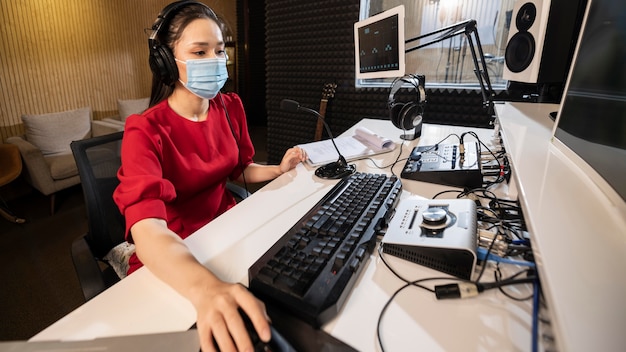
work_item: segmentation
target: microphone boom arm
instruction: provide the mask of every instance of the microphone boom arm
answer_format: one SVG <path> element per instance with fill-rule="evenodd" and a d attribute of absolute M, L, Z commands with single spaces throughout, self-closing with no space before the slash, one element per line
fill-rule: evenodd
<path fill-rule="evenodd" d="M 465 35 L 468 41 L 474 65 L 474 71 L 477 77 L 481 90 L 483 101 L 483 106 L 491 116 L 494 112 L 494 107 L 493 102 L 494 94 L 487 70 L 486 62 L 480 41 L 475 20 L 470 19 L 445 27 L 429 33 L 405 40 L 406 44 L 422 39 L 430 37 L 440 33 L 445 32 L 436 38 L 427 42 L 405 50 L 406 53 L 449 39 L 458 35 Z M 476 43 L 474 44 L 473 36 Z M 480 65 L 478 60 L 480 57 Z"/>

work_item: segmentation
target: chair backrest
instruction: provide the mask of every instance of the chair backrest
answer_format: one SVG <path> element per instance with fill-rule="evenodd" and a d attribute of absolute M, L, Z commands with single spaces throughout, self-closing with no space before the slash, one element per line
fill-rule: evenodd
<path fill-rule="evenodd" d="M 123 131 L 78 141 L 72 141 L 71 147 L 78 169 L 85 200 L 88 220 L 88 233 L 85 237 L 94 256 L 101 259 L 114 247 L 124 241 L 125 224 L 124 219 L 112 197 L 113 193 L 119 182 L 117 174 L 121 164 L 121 142 L 123 135 Z"/>

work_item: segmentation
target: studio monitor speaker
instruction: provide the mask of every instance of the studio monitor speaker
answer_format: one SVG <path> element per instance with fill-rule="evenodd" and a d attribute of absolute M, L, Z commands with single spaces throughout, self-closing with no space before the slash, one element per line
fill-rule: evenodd
<path fill-rule="evenodd" d="M 568 73 L 579 32 L 587 0 L 515 0 L 508 40 L 505 52 L 505 65 L 502 77 L 510 81 L 529 83 L 559 83 L 564 82 Z"/>

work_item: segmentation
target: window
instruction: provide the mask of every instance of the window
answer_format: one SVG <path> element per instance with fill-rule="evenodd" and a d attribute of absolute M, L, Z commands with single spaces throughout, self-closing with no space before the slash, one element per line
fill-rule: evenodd
<path fill-rule="evenodd" d="M 405 6 L 405 36 L 406 40 L 470 19 L 476 20 L 479 37 L 483 51 L 490 81 L 494 89 L 504 89 L 506 82 L 502 77 L 505 51 L 514 0 L 361 0 L 360 20 L 402 4 Z M 474 71 L 472 56 L 465 36 L 459 35 L 449 39 L 406 53 L 406 73 L 425 75 L 427 87 L 444 87 L 478 89 L 479 83 Z M 366 79 L 357 81 L 357 87 L 389 86 L 393 79 Z M 408 43 L 407 50 L 418 44 Z M 424 40 L 431 41 L 437 37 L 433 36 Z"/>

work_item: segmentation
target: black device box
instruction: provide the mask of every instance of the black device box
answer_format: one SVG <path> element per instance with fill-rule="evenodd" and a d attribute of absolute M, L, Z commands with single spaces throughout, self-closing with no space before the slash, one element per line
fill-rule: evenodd
<path fill-rule="evenodd" d="M 414 147 L 401 173 L 401 178 L 406 179 L 459 187 L 477 188 L 482 186 L 483 178 L 480 161 L 480 153 L 476 142 L 464 143 L 464 151 L 462 152 L 459 144 L 452 144 Z"/>

